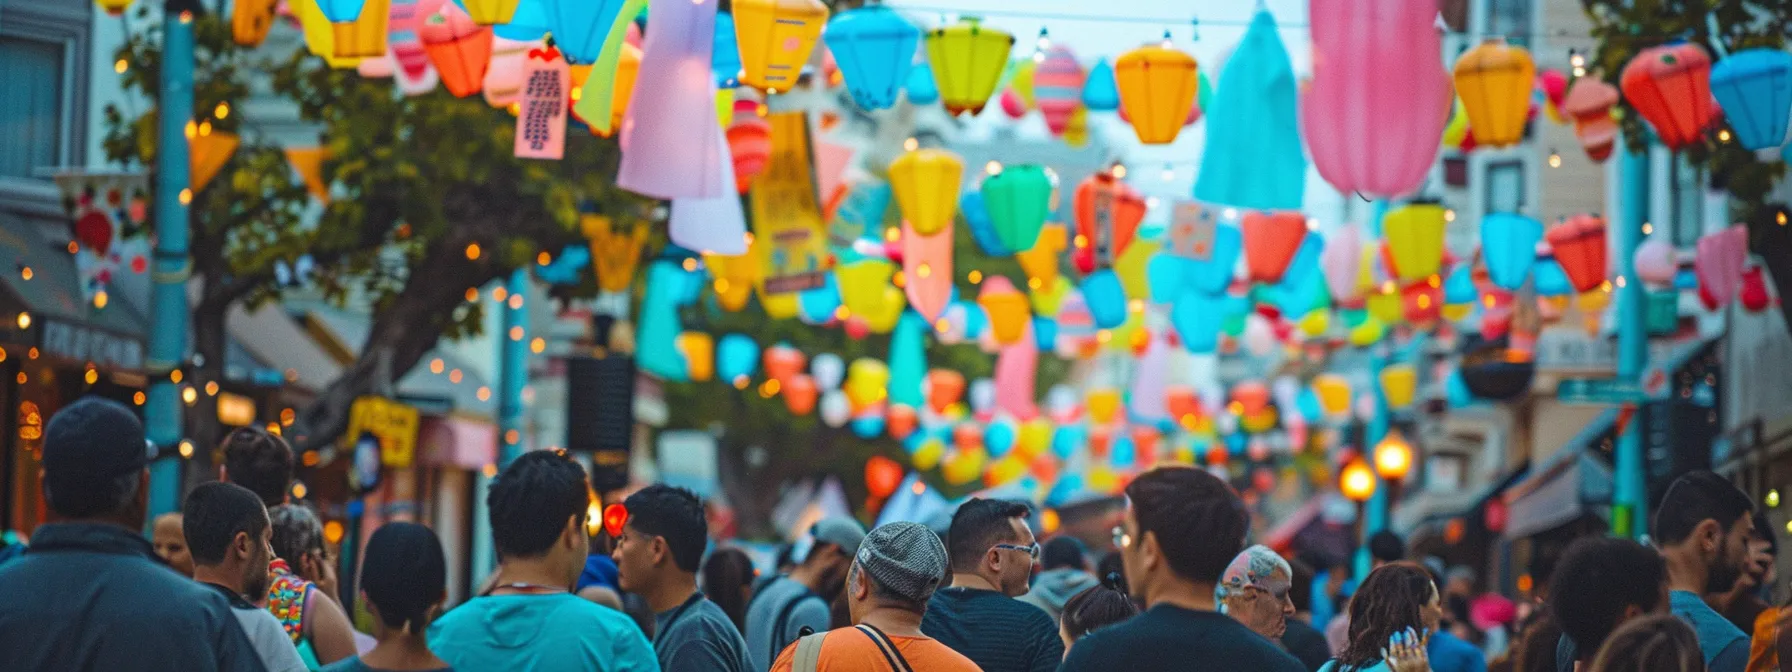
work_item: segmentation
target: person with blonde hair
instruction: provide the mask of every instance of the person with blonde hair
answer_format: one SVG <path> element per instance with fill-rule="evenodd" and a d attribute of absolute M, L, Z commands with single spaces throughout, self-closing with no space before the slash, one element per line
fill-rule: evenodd
<path fill-rule="evenodd" d="M 1680 618 L 1670 614 L 1659 614 L 1631 620 L 1611 635 L 1600 649 L 1591 666 L 1592 672 L 1703 672 L 1707 669 L 1697 636 L 1692 628 Z"/>

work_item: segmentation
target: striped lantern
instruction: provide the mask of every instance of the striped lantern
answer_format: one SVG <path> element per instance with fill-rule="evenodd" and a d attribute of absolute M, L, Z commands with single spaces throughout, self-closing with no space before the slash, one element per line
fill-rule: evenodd
<path fill-rule="evenodd" d="M 1054 45 L 1046 52 L 1044 60 L 1037 67 L 1034 74 L 1034 85 L 1036 105 L 1054 135 L 1062 135 L 1066 129 L 1081 100 L 1086 74 L 1072 51 L 1063 45 Z"/>

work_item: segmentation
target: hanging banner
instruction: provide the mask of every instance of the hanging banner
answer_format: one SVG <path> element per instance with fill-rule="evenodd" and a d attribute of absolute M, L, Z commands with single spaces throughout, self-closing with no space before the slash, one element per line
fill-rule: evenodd
<path fill-rule="evenodd" d="M 348 429 L 343 435 L 345 442 L 351 446 L 365 435 L 370 435 L 378 440 L 380 448 L 380 464 L 395 468 L 408 468 L 413 463 L 420 422 L 420 412 L 414 407 L 380 397 L 367 396 L 356 399 L 351 408 Z"/>
<path fill-rule="evenodd" d="M 756 180 L 751 190 L 754 239 L 753 249 L 764 265 L 763 293 L 771 295 L 792 293 L 822 286 L 832 263 L 817 197 L 811 158 L 807 121 L 802 111 L 772 113 L 769 118 L 772 128 L 772 145 L 767 169 Z"/>
<path fill-rule="evenodd" d="M 1193 201 L 1178 200 L 1175 204 L 1172 216 L 1171 233 L 1171 251 L 1175 255 L 1206 262 L 1213 255 L 1213 245 L 1220 214 L 1205 204 Z"/>
<path fill-rule="evenodd" d="M 530 49 L 527 55 L 520 113 L 516 122 L 514 155 L 520 158 L 559 160 L 563 158 L 568 109 L 566 103 L 570 82 L 569 66 L 558 50 L 552 47 L 541 49 Z"/>

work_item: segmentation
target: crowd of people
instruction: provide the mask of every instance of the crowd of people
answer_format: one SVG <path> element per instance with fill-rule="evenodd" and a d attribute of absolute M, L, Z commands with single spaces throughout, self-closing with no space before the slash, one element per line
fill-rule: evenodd
<path fill-rule="evenodd" d="M 145 521 L 152 449 L 135 414 L 119 404 L 88 398 L 58 413 L 44 429 L 41 478 L 51 520 L 0 559 L 0 670 L 241 670 L 355 672 L 435 670 L 565 670 L 709 672 L 983 671 L 987 672 L 1229 670 L 1276 672 L 1583 672 L 1774 671 L 1792 609 L 1771 606 L 1774 536 L 1747 496 L 1715 473 L 1687 473 L 1669 487 L 1651 524 L 1651 546 L 1618 537 L 1575 540 L 1526 602 L 1478 594 L 1473 570 L 1407 558 L 1405 544 L 1387 533 L 1370 540 L 1375 569 L 1354 581 L 1338 563 L 1288 557 L 1248 541 L 1250 514 L 1229 484 L 1202 469 L 1163 466 L 1129 482 L 1124 513 L 1103 559 L 1073 537 L 1036 538 L 1025 503 L 972 498 L 957 507 L 943 535 L 918 523 L 895 522 L 867 530 L 852 518 L 825 518 L 809 528 L 807 547 L 762 577 L 746 552 L 712 540 L 703 501 L 687 489 L 652 484 L 626 497 L 620 535 L 595 540 L 587 531 L 591 488 L 582 466 L 557 451 L 527 452 L 494 477 L 487 498 L 497 568 L 469 601 L 449 607 L 444 547 L 429 527 L 401 522 L 383 524 L 367 539 L 354 586 L 341 586 L 316 513 L 288 500 L 294 454 L 279 436 L 255 429 L 236 430 L 222 442 L 219 478 L 191 489 L 178 511 Z M 371 634 L 356 631 L 340 598 L 357 590 Z"/>

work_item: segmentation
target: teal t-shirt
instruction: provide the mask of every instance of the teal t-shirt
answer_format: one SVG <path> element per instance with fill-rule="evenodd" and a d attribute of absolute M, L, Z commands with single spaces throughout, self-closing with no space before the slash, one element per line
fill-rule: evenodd
<path fill-rule="evenodd" d="M 1686 591 L 1671 591 L 1670 596 L 1670 609 L 1677 616 L 1691 625 L 1697 636 L 1709 672 L 1744 672 L 1747 665 L 1750 645 L 1750 638 L 1732 623 L 1719 614 L 1697 595 Z"/>
<path fill-rule="evenodd" d="M 429 649 L 457 670 L 539 670 L 609 672 L 639 672 L 660 670 L 654 650 L 635 623 L 624 614 L 568 593 L 544 595 L 503 595 L 478 597 L 448 612 L 429 628 Z"/>

